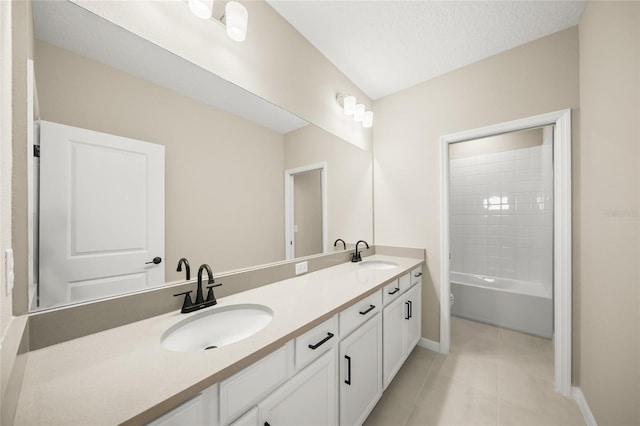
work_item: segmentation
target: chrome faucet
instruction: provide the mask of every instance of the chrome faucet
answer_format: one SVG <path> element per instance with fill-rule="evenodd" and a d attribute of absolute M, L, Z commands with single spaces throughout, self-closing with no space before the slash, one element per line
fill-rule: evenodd
<path fill-rule="evenodd" d="M 202 264 L 198 271 L 198 276 L 195 302 L 193 303 L 190 295 L 192 291 L 183 292 L 174 295 L 174 297 L 183 295 L 185 296 L 182 308 L 180 313 L 189 313 L 217 304 L 217 301 L 214 294 L 213 288 L 221 286 L 223 283 L 215 284 L 215 283 L 212 271 L 208 264 Z M 208 291 L 206 301 L 203 296 L 202 279 L 203 271 L 206 271 L 208 278 L 208 284 L 212 284 L 207 286 Z"/>
<path fill-rule="evenodd" d="M 344 246 L 344 250 L 346 250 L 346 245 L 345 241 L 339 238 L 337 239 L 336 239 L 333 246 L 336 247 L 338 242 L 342 242 L 343 246 Z"/>
<path fill-rule="evenodd" d="M 191 278 L 190 277 L 190 266 L 188 260 L 185 258 L 181 258 L 178 263 L 178 265 L 176 271 L 181 273 L 182 269 L 182 268 L 183 263 L 186 269 L 186 279 L 188 282 Z"/>
<path fill-rule="evenodd" d="M 358 250 L 358 246 L 360 243 L 364 243 L 365 244 L 367 249 L 369 249 L 369 246 L 367 242 L 363 240 L 359 240 L 356 244 L 355 248 L 355 252 L 352 255 L 351 262 L 358 262 L 362 261 L 361 255 L 359 251 Z"/>

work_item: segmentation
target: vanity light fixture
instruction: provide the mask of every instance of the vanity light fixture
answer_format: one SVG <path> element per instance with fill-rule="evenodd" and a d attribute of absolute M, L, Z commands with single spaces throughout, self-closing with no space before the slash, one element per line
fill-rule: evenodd
<path fill-rule="evenodd" d="M 354 115 L 354 119 L 356 122 L 360 122 L 363 120 L 365 112 L 365 108 L 364 104 L 356 104 Z"/>
<path fill-rule="evenodd" d="M 227 34 L 232 40 L 240 42 L 244 41 L 246 38 L 248 15 L 247 9 L 241 4 L 235 1 L 229 1 L 225 7 L 225 14 Z"/>
<path fill-rule="evenodd" d="M 355 96 L 349 95 L 344 97 L 343 102 L 343 107 L 345 115 L 353 115 L 355 111 L 356 107 L 356 100 Z"/>
<path fill-rule="evenodd" d="M 373 111 L 366 111 L 364 104 L 358 103 L 354 95 L 344 95 L 338 94 L 336 97 L 337 102 L 343 109 L 343 114 L 353 116 L 355 122 L 361 122 L 364 128 L 368 128 L 372 127 L 373 119 Z"/>
<path fill-rule="evenodd" d="M 364 116 L 362 122 L 362 126 L 365 128 L 370 128 L 372 127 L 373 119 L 373 112 L 371 111 L 366 111 L 364 114 Z"/>
<path fill-rule="evenodd" d="M 188 4 L 190 9 L 193 14 L 199 18 L 204 19 L 211 19 L 213 12 L 213 6 L 214 0 L 188 0 Z"/>
<path fill-rule="evenodd" d="M 191 12 L 196 16 L 202 19 L 213 19 L 225 26 L 228 37 L 235 41 L 241 42 L 246 39 L 248 19 L 248 13 L 246 8 L 240 3 L 236 1 L 223 1 L 217 0 L 214 5 L 214 0 L 187 0 Z"/>

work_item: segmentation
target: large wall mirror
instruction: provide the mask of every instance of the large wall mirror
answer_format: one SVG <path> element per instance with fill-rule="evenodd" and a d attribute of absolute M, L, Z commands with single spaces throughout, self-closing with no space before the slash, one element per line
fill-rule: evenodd
<path fill-rule="evenodd" d="M 34 289 L 31 293 L 30 310 L 51 308 L 184 281 L 187 273 L 176 271 L 180 258 L 188 259 L 194 279 L 199 264 L 210 264 L 215 274 L 281 261 L 286 259 L 335 251 L 333 241 L 339 237 L 351 244 L 360 239 L 371 241 L 373 233 L 372 202 L 372 157 L 369 153 L 190 63 L 68 1 L 34 1 L 34 69 L 40 125 L 40 157 L 35 177 L 40 181 L 38 228 L 34 238 Z M 284 182 L 293 175 L 300 186 L 287 193 Z M 286 214 L 297 217 L 287 233 Z M 284 207 L 295 206 L 297 215 Z M 299 244 L 299 251 L 286 246 Z"/>

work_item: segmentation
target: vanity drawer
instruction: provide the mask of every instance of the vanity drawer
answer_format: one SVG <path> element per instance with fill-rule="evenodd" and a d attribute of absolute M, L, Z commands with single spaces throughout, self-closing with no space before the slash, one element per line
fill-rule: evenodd
<path fill-rule="evenodd" d="M 399 285 L 399 280 L 397 279 L 386 285 L 383 289 L 383 302 L 386 307 L 389 303 L 397 298 L 401 295 L 401 291 Z"/>
<path fill-rule="evenodd" d="M 411 285 L 414 285 L 419 283 L 422 279 L 422 265 L 420 265 L 412 270 L 411 273 Z"/>
<path fill-rule="evenodd" d="M 294 358 L 294 342 L 290 341 L 283 347 L 220 383 L 220 417 L 222 425 L 226 425 L 265 397 L 278 386 L 286 381 L 293 374 Z"/>
<path fill-rule="evenodd" d="M 411 287 L 411 272 L 410 274 L 409 272 L 399 278 L 399 281 L 400 293 L 403 293 Z"/>
<path fill-rule="evenodd" d="M 339 339 L 338 316 L 336 313 L 333 317 L 317 326 L 295 339 L 295 369 L 299 370 L 328 350 L 336 346 Z"/>
<path fill-rule="evenodd" d="M 377 312 L 381 312 L 382 304 L 382 291 L 377 291 L 364 299 L 357 302 L 352 306 L 341 312 L 339 315 L 340 337 L 343 338 L 352 331 L 367 320 L 373 317 Z"/>

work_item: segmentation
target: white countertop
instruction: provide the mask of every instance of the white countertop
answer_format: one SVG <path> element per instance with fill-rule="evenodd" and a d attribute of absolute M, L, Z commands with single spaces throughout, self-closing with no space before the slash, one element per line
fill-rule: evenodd
<path fill-rule="evenodd" d="M 158 411 L 158 416 L 167 409 L 157 406 L 170 399 L 187 400 L 213 384 L 226 378 L 276 349 L 303 332 L 370 293 L 396 276 L 404 273 L 422 263 L 420 259 L 374 255 L 364 260 L 388 260 L 398 263 L 399 267 L 387 270 L 368 269 L 349 262 L 219 299 L 217 305 L 205 310 L 214 310 L 228 305 L 251 303 L 266 305 L 274 312 L 273 320 L 262 330 L 249 338 L 213 351 L 175 352 L 164 349 L 160 344 L 161 335 L 173 325 L 189 316 L 201 313 L 182 314 L 176 311 L 37 350 L 29 352 L 15 419 L 15 425 L 109 425 L 123 423 L 150 410 Z"/>

